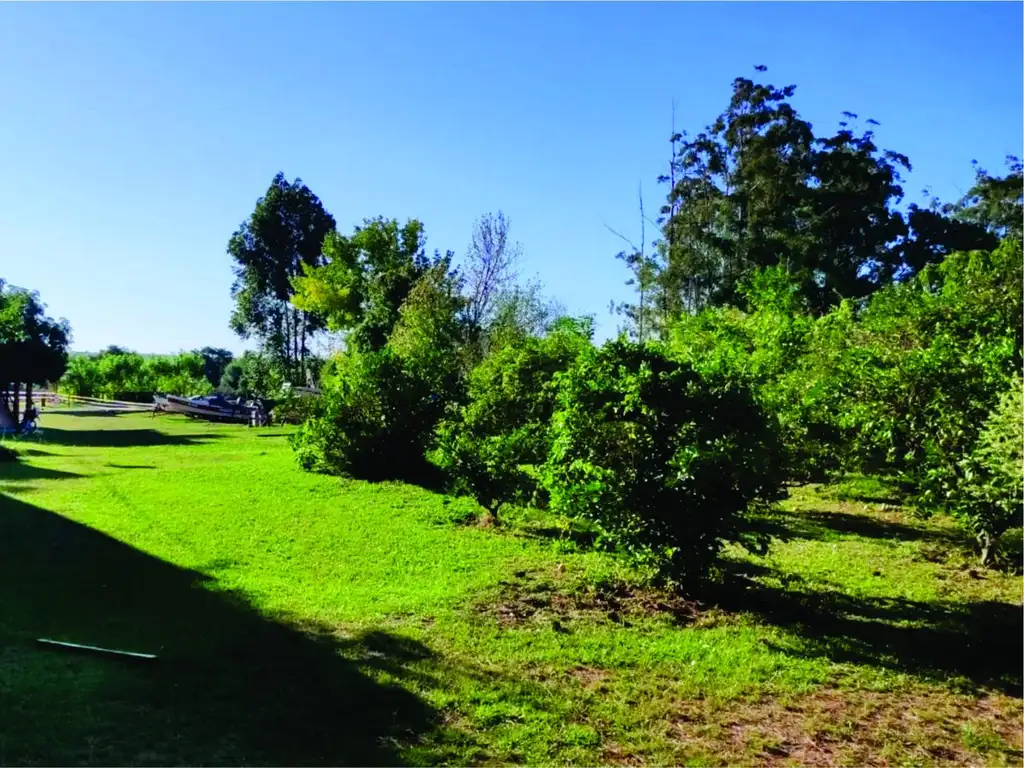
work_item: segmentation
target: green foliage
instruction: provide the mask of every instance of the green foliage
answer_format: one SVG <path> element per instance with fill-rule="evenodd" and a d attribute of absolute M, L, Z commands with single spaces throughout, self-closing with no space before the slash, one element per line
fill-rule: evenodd
<path fill-rule="evenodd" d="M 1021 243 L 1007 240 L 995 251 L 956 254 L 927 269 L 911 281 L 880 290 L 855 321 L 849 311 L 821 325 L 822 332 L 812 342 L 808 359 L 821 361 L 831 354 L 830 364 L 814 363 L 817 394 L 822 404 L 836 414 L 837 427 L 847 436 L 849 456 L 863 467 L 902 474 L 921 489 L 920 501 L 930 508 L 940 508 L 954 478 L 948 473 L 973 445 L 980 425 L 1021 364 L 1022 293 Z"/>
<path fill-rule="evenodd" d="M 247 351 L 243 355 L 226 366 L 217 389 L 222 394 L 241 397 L 248 399 L 255 398 L 273 399 L 280 395 L 285 381 L 286 373 L 276 359 L 266 353 Z"/>
<path fill-rule="evenodd" d="M 1011 155 L 1006 158 L 1007 174 L 1003 177 L 993 177 L 975 162 L 976 182 L 955 208 L 955 214 L 958 219 L 979 225 L 1001 238 L 1022 239 L 1024 223 L 1024 166 L 1019 158 Z"/>
<path fill-rule="evenodd" d="M 0 390 L 6 390 L 11 383 L 44 384 L 59 379 L 67 365 L 70 328 L 66 320 L 55 320 L 45 315 L 45 308 L 37 293 L 7 285 L 0 279 Z"/>
<path fill-rule="evenodd" d="M 324 311 L 333 330 L 348 330 L 346 353 L 337 356 L 321 375 L 324 397 L 314 405 L 293 444 L 304 468 L 368 478 L 393 477 L 422 480 L 433 472 L 425 457 L 435 426 L 447 407 L 462 400 L 467 363 L 467 328 L 458 275 L 451 271 L 451 254 L 429 260 L 422 254 L 419 223 L 411 222 L 400 232 L 396 222 L 370 221 L 351 238 L 334 235 L 328 241 L 329 262 L 296 281 L 299 293 L 295 302 Z"/>
<path fill-rule="evenodd" d="M 807 353 L 809 335 L 814 323 L 798 283 L 780 267 L 769 267 L 752 273 L 739 288 L 749 311 L 727 307 L 710 308 L 694 316 L 684 316 L 671 327 L 670 342 L 673 356 L 686 362 L 704 375 L 718 377 L 751 388 L 757 400 L 777 421 L 788 472 L 793 479 L 820 478 L 825 470 L 835 465 L 830 438 L 835 435 L 806 409 L 797 390 L 803 383 L 798 373 Z"/>
<path fill-rule="evenodd" d="M 816 310 L 826 308 L 841 296 L 861 296 L 871 291 L 880 277 L 896 273 L 898 252 L 889 246 L 907 232 L 901 215 L 890 207 L 902 197 L 899 170 L 910 166 L 905 156 L 879 150 L 869 129 L 857 135 L 844 120 L 835 136 L 817 137 L 789 102 L 795 86 L 777 87 L 737 77 L 728 108 L 706 129 L 691 139 L 682 134 L 673 137 L 674 154 L 667 207 L 665 280 L 674 296 L 673 305 L 694 309 L 737 301 L 737 287 L 752 270 L 782 263 L 800 281 L 802 293 Z"/>
<path fill-rule="evenodd" d="M 333 231 L 325 240 L 323 246 L 324 263 L 317 265 L 307 264 L 293 280 L 295 294 L 291 302 L 301 310 L 323 316 L 331 330 L 347 332 L 347 342 L 350 347 L 368 351 L 379 350 L 385 345 L 399 318 L 399 311 L 417 280 L 433 267 L 450 258 L 436 255 L 432 260 L 424 253 L 423 224 L 412 219 L 400 228 L 397 220 L 369 219 L 349 237 Z"/>
<path fill-rule="evenodd" d="M 555 301 L 544 297 L 540 283 L 534 280 L 520 285 L 508 286 L 495 296 L 483 329 L 481 349 L 485 356 L 504 347 L 519 344 L 532 337 L 539 337 L 548 332 L 559 319 L 565 317 L 565 310 Z"/>
<path fill-rule="evenodd" d="M 1010 529 L 1022 527 L 1022 507 L 1024 503 L 1024 381 L 1018 376 L 985 421 L 978 439 L 970 454 L 961 460 L 958 467 L 962 481 L 951 489 L 948 505 L 955 516 L 960 519 L 966 528 L 977 535 L 983 550 L 983 560 L 989 560 L 991 544 Z"/>
<path fill-rule="evenodd" d="M 113 399 L 137 396 L 146 396 L 159 392 L 188 396 L 207 394 L 213 389 L 206 375 L 206 365 L 202 356 L 195 352 L 185 352 L 172 356 L 144 356 L 115 347 L 113 352 L 105 351 L 93 356 L 79 355 L 70 359 L 67 370 L 58 383 L 58 390 L 66 394 Z"/>
<path fill-rule="evenodd" d="M 300 309 L 288 303 L 295 292 L 291 281 L 305 270 L 323 263 L 321 252 L 326 236 L 335 229 L 335 221 L 316 196 L 298 179 L 290 183 L 278 172 L 264 196 L 259 199 L 253 212 L 229 241 L 227 250 L 234 262 L 235 281 L 232 287 L 232 295 L 235 305 L 230 323 L 233 330 L 243 338 L 257 336 L 266 352 L 272 356 L 289 376 L 298 380 L 304 380 L 308 346 L 314 333 L 323 327 L 323 319 L 317 312 Z"/>
<path fill-rule="evenodd" d="M 168 393 L 186 393 L 190 396 L 209 393 L 214 388 L 208 377 L 208 361 L 198 352 L 184 352 L 175 356 L 150 358 L 145 360 L 143 369 L 156 391 Z"/>
<path fill-rule="evenodd" d="M 778 452 L 770 423 L 745 387 L 704 379 L 690 366 L 667 358 L 658 347 L 617 340 L 585 354 L 560 379 L 558 406 L 553 419 L 553 443 L 544 472 L 553 511 L 599 523 L 608 541 L 660 562 L 675 576 L 696 579 L 703 577 L 724 542 L 744 537 L 744 513 L 750 508 L 765 508 L 779 497 Z"/>
<path fill-rule="evenodd" d="M 545 462 L 550 445 L 550 421 L 555 407 L 556 375 L 567 369 L 591 343 L 593 328 L 589 320 L 573 320 L 566 318 L 556 323 L 549 334 L 542 338 L 527 336 L 514 346 L 503 346 L 486 358 L 472 373 L 469 379 L 466 405 L 453 409 L 437 429 L 436 446 L 429 457 L 446 475 L 456 490 L 470 493 L 494 515 L 504 502 L 538 502 L 534 469 Z"/>
<path fill-rule="evenodd" d="M 433 392 L 429 382 L 419 375 L 389 346 L 377 351 L 349 353 L 336 361 L 334 373 L 322 396 L 314 402 L 310 416 L 291 439 L 299 463 L 305 469 L 371 479 L 393 478 L 422 479 L 429 474 L 425 458 L 426 447 L 445 407 L 444 399 Z"/>
<path fill-rule="evenodd" d="M 907 156 L 878 147 L 873 129 L 859 130 L 855 113 L 844 112 L 835 135 L 817 135 L 791 104 L 796 86 L 779 87 L 737 77 L 727 109 L 698 134 L 673 133 L 669 172 L 658 180 L 669 184 L 668 200 L 662 209 L 662 237 L 652 253 L 619 254 L 631 269 L 638 301 L 621 307 L 640 337 L 649 337 L 682 314 L 725 304 L 745 308 L 741 288 L 754 271 L 778 265 L 798 284 L 800 293 L 812 313 L 820 315 L 843 300 L 863 298 L 896 278 L 905 278 L 955 250 L 987 249 L 995 246 L 985 215 L 975 215 L 978 205 L 911 207 L 907 218 L 896 208 L 903 196 L 901 173 L 911 168 Z M 980 181 L 975 191 L 987 199 L 1014 194 Z M 1011 219 L 1003 205 L 1000 222 Z"/>
<path fill-rule="evenodd" d="M 460 281 L 450 270 L 450 259 L 445 257 L 432 266 L 416 281 L 399 310 L 399 317 L 391 333 L 388 345 L 404 360 L 406 365 L 431 385 L 435 393 L 447 398 L 461 388 L 461 374 L 466 365 L 467 322 L 462 314 L 468 303 L 459 293 Z"/>
<path fill-rule="evenodd" d="M 204 347 L 196 352 L 202 357 L 204 365 L 204 372 L 207 379 L 211 386 L 216 387 L 220 384 L 225 370 L 230 363 L 234 360 L 233 354 L 229 350 L 218 348 Z"/>

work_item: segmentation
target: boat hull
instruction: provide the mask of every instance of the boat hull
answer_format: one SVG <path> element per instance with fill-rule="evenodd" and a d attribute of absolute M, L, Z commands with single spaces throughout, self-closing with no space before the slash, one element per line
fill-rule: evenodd
<path fill-rule="evenodd" d="M 163 409 L 172 413 L 179 413 L 188 416 L 223 421 L 242 422 L 249 423 L 252 413 L 251 409 L 244 408 L 226 409 L 208 405 L 199 404 L 183 398 L 168 395 Z"/>

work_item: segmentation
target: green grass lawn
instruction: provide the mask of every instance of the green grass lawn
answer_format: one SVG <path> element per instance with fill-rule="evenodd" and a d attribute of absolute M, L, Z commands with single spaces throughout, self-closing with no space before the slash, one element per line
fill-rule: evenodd
<path fill-rule="evenodd" d="M 371 484 L 306 474 L 296 466 L 282 429 L 254 429 L 143 415 L 84 416 L 43 414 L 41 439 L 19 444 L 22 462 L 0 464 L 0 764 L 245 764 L 612 763 L 695 764 L 1021 764 L 1022 631 L 1021 578 L 976 568 L 955 529 L 938 521 L 922 522 L 886 502 L 884 488 L 797 489 L 769 528 L 776 540 L 767 556 L 729 551 L 720 585 L 693 601 L 644 587 L 641 577 L 608 555 L 592 551 L 564 524 L 524 511 L 499 528 L 464 523 L 474 505 L 402 484 Z M 43 649 L 39 637 L 159 654 L 156 662 L 130 661 Z"/>

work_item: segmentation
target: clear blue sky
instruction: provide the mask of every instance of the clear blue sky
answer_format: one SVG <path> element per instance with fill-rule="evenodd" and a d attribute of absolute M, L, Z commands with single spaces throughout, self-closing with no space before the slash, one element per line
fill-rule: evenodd
<path fill-rule="evenodd" d="M 40 291 L 51 313 L 71 320 L 77 350 L 96 350 L 113 342 L 146 352 L 170 352 L 205 345 L 243 348 L 227 327 L 231 273 L 225 245 L 278 170 L 303 178 L 347 231 L 368 216 L 417 217 L 425 223 L 429 249 L 464 251 L 476 216 L 503 208 L 526 252 L 525 273 L 536 274 L 571 311 L 596 313 L 602 337 L 616 330 L 607 303 L 625 296 L 623 267 L 612 257 L 623 245 L 603 224 L 637 236 L 636 187 L 642 181 L 650 210 L 660 204 L 665 190 L 654 182 L 667 160 L 671 101 L 678 99 L 677 127 L 700 130 L 727 104 L 731 80 L 764 63 L 769 83 L 798 85 L 795 106 L 818 127 L 832 131 L 842 109 L 879 120 L 878 143 L 909 155 L 915 168 L 904 188 L 914 201 L 926 185 L 947 199 L 970 186 L 972 157 L 999 171 L 1004 155 L 1022 150 L 1022 7 L 1021 3 L 419 4 L 5 4 L 0 7 L 0 278 Z"/>

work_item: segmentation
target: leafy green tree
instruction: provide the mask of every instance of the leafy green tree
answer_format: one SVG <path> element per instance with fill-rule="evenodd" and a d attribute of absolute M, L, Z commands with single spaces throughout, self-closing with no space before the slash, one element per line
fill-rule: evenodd
<path fill-rule="evenodd" d="M 900 479 L 922 513 L 955 512 L 965 521 L 971 516 L 957 509 L 970 465 L 963 462 L 976 444 L 981 426 L 1023 365 L 1021 340 L 1024 327 L 1022 256 L 1020 241 L 1006 240 L 996 250 L 953 254 L 909 280 L 879 290 L 861 312 L 847 302 L 817 322 L 808 337 L 806 355 L 791 375 L 793 400 L 802 406 L 806 421 L 831 424 L 836 432 L 835 447 L 846 468 L 890 474 Z"/>
<path fill-rule="evenodd" d="M 993 177 L 974 161 L 976 177 L 974 185 L 955 206 L 955 216 L 960 220 L 980 226 L 1000 238 L 1022 239 L 1024 223 L 1024 166 L 1019 158 L 1011 155 L 1006 158 L 1007 174 L 1003 177 Z"/>
<path fill-rule="evenodd" d="M 468 366 L 468 349 L 470 322 L 465 313 L 469 302 L 460 294 L 461 281 L 458 275 L 451 272 L 449 258 L 443 258 L 426 271 L 414 284 L 399 310 L 399 316 L 390 336 L 388 344 L 404 362 L 430 383 L 438 395 L 454 396 L 459 389 L 463 373 Z"/>
<path fill-rule="evenodd" d="M 507 346 L 514 346 L 532 337 L 540 337 L 550 331 L 556 322 L 566 316 L 564 307 L 554 300 L 544 296 L 541 284 L 536 279 L 520 284 L 510 285 L 496 296 L 491 316 L 483 331 L 481 349 L 482 355 L 487 356 Z"/>
<path fill-rule="evenodd" d="M 204 374 L 212 387 L 218 386 L 228 365 L 234 360 L 234 355 L 228 350 L 220 348 L 215 348 L 206 346 L 195 352 L 201 356 L 203 363 Z"/>
<path fill-rule="evenodd" d="M 14 423 L 19 424 L 20 392 L 24 384 L 26 409 L 20 427 L 31 412 L 33 386 L 57 381 L 66 369 L 70 336 L 70 328 L 66 320 L 55 320 L 45 315 L 45 306 L 41 302 L 37 293 L 7 285 L 0 279 L 0 408 L 7 412 Z"/>
<path fill-rule="evenodd" d="M 401 227 L 396 220 L 369 219 L 350 236 L 332 233 L 326 238 L 323 248 L 324 264 L 304 266 L 302 274 L 293 279 L 295 290 L 293 304 L 301 310 L 325 318 L 330 331 L 346 332 L 346 342 L 351 348 L 366 351 L 381 350 L 387 342 L 399 318 L 399 311 L 417 280 L 446 257 L 435 254 L 433 260 L 424 253 L 423 226 L 413 219 Z"/>
<path fill-rule="evenodd" d="M 455 491 L 471 493 L 495 517 L 502 504 L 517 501 L 538 501 L 535 469 L 544 463 L 550 446 L 550 420 L 555 407 L 556 376 L 567 369 L 591 343 L 594 328 L 588 319 L 576 320 L 565 318 L 556 323 L 546 337 L 527 336 L 514 345 L 500 347 L 473 370 L 469 378 L 466 403 L 449 409 L 447 417 L 437 428 L 435 446 L 429 457 L 446 475 Z"/>
<path fill-rule="evenodd" d="M 254 211 L 229 241 L 227 250 L 234 262 L 235 281 L 231 290 L 235 304 L 230 327 L 243 338 L 254 336 L 260 340 L 266 352 L 276 359 L 289 377 L 304 382 L 306 362 L 312 335 L 323 327 L 323 318 L 317 313 L 290 303 L 294 290 L 292 281 L 306 269 L 320 265 L 325 238 L 335 229 L 335 220 L 324 208 L 319 199 L 299 179 L 289 182 L 278 172 L 264 196 L 258 200 Z"/>
<path fill-rule="evenodd" d="M 989 563 L 994 553 L 993 546 L 1008 529 L 1024 527 L 1021 508 L 1024 503 L 1024 380 L 1018 375 L 985 421 L 977 441 L 970 454 L 958 463 L 963 482 L 952 488 L 948 503 L 952 512 L 977 538 L 983 563 Z"/>
<path fill-rule="evenodd" d="M 432 389 L 430 383 L 407 365 L 389 346 L 368 351 L 351 350 L 335 360 L 335 371 L 322 396 L 313 403 L 311 413 L 291 440 L 298 462 L 304 469 L 374 480 L 397 478 L 422 482 L 432 474 L 424 456 L 435 426 L 443 414 L 446 404 Z"/>
<path fill-rule="evenodd" d="M 667 246 L 666 281 L 670 290 L 678 291 L 677 305 L 694 312 L 705 306 L 732 302 L 739 280 L 751 269 L 778 263 L 789 256 L 792 269 L 800 269 L 802 259 L 793 250 L 788 234 L 795 232 L 798 214 L 806 207 L 806 192 L 810 180 L 814 137 L 810 125 L 799 117 L 788 101 L 796 87 L 777 88 L 737 77 L 728 107 L 710 126 L 690 139 L 685 132 L 671 136 L 675 149 L 668 203 L 662 213 L 672 217 L 664 223 Z"/>
<path fill-rule="evenodd" d="M 281 390 L 285 380 L 279 365 L 271 356 L 263 353 L 248 351 L 240 359 L 242 369 L 239 384 L 239 393 L 248 398 L 257 398 L 272 399 L 279 396 Z"/>
<path fill-rule="evenodd" d="M 979 205 L 965 206 L 957 216 L 952 206 L 911 207 L 906 219 L 896 207 L 903 197 L 901 173 L 911 168 L 907 156 L 877 147 L 873 130 L 856 129 L 857 114 L 846 112 L 835 135 L 817 136 L 790 103 L 795 86 L 779 88 L 738 77 L 728 107 L 712 124 L 692 138 L 677 132 L 671 138 L 674 154 L 669 174 L 659 179 L 670 184 L 668 200 L 662 211 L 663 255 L 626 258 L 639 292 L 659 296 L 653 307 L 669 321 L 684 312 L 695 313 L 708 306 L 744 305 L 740 287 L 753 271 L 778 265 L 797 281 L 810 309 L 819 316 L 844 299 L 860 299 L 896 279 L 904 279 L 956 250 L 989 249 L 996 244 L 978 223 L 993 220 Z M 1018 186 L 979 176 L 978 199 L 1011 198 Z M 993 203 L 1004 223 L 1010 220 L 1002 203 Z"/>
<path fill-rule="evenodd" d="M 808 353 L 809 335 L 815 323 L 798 281 L 779 265 L 754 271 L 739 289 L 747 310 L 730 307 L 714 307 L 692 316 L 684 315 L 671 327 L 670 346 L 673 357 L 689 364 L 703 375 L 717 377 L 750 388 L 761 406 L 776 419 L 784 447 L 787 471 L 793 480 L 822 479 L 824 471 L 836 466 L 833 429 L 816 421 L 804 407 L 802 368 Z"/>
<path fill-rule="evenodd" d="M 544 473 L 553 511 L 596 523 L 603 530 L 603 540 L 656 565 L 672 577 L 695 581 L 705 576 L 724 541 L 746 539 L 745 513 L 751 508 L 766 507 L 779 497 L 781 480 L 774 429 L 745 387 L 704 378 L 687 365 L 670 359 L 654 344 L 641 345 L 620 339 L 583 354 L 559 380 L 557 407 L 552 422 L 552 443 Z"/>
<path fill-rule="evenodd" d="M 99 388 L 98 371 L 95 359 L 87 355 L 80 354 L 70 356 L 64 373 L 59 380 L 58 389 L 62 393 L 87 397 L 95 397 Z"/>
<path fill-rule="evenodd" d="M 199 352 L 184 352 L 173 356 L 157 356 L 144 360 L 143 370 L 147 391 L 161 392 L 189 396 L 203 395 L 209 393 L 213 388 L 207 376 L 207 362 Z"/>

